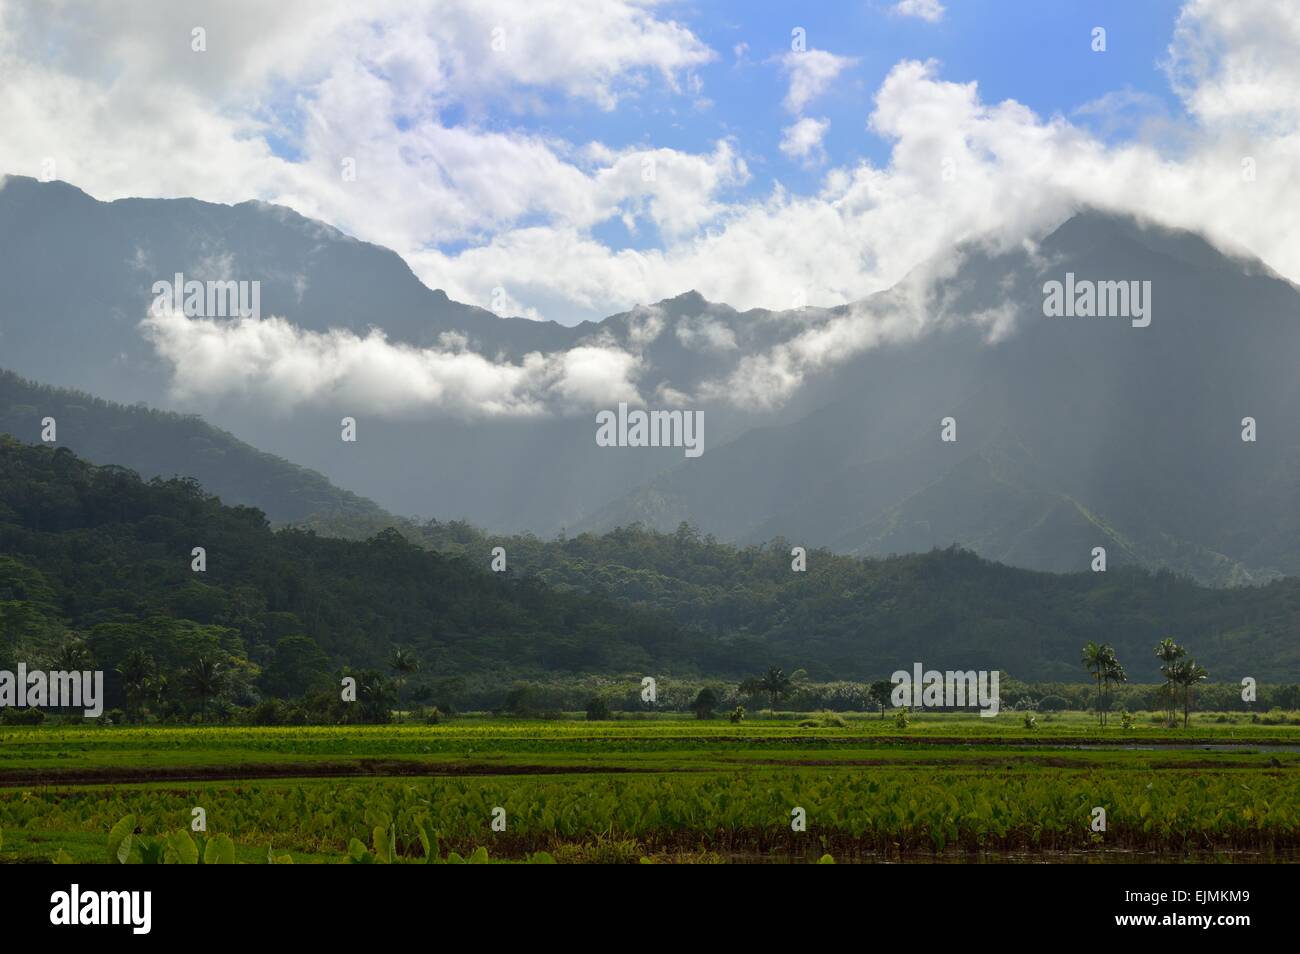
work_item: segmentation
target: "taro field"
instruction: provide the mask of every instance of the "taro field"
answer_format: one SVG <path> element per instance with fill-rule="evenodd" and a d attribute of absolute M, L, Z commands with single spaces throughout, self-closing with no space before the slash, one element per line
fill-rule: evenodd
<path fill-rule="evenodd" d="M 744 722 L 740 725 L 684 719 L 524 721 L 461 718 L 439 725 L 360 727 L 163 727 L 52 726 L 0 728 L 0 861 L 136 863 L 725 862 L 934 862 L 1287 861 L 1300 855 L 1300 728 L 1221 718 L 1200 713 L 1187 729 L 1166 730 L 1144 720 L 1128 730 L 1068 714 L 1028 727 L 1017 716 L 919 716 L 904 729 L 871 715 Z"/>

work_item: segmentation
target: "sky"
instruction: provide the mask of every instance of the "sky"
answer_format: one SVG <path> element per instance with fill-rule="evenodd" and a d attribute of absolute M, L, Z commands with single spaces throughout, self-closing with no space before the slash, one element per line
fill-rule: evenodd
<path fill-rule="evenodd" d="M 1091 204 L 1198 230 L 1225 246 L 1253 253 L 1293 280 L 1300 280 L 1300 233 L 1279 210 L 1300 208 L 1300 4 L 1269 0 L 1060 0 L 859 0 L 810 4 L 628 0 L 307 0 L 105 4 L 67 0 L 0 0 L 0 172 L 66 180 L 98 198 L 191 196 L 214 202 L 273 201 L 399 252 L 428 286 L 502 313 L 573 324 L 694 290 L 739 308 L 843 304 L 886 288 L 954 243 L 981 236 L 1012 244 L 1040 235 L 1076 207 Z"/>

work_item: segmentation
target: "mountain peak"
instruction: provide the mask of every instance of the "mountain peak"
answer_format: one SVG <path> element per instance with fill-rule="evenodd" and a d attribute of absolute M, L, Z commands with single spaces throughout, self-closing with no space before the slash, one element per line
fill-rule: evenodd
<path fill-rule="evenodd" d="M 94 201 L 91 196 L 76 186 L 62 180 L 43 180 L 21 175 L 7 175 L 0 172 L 0 195 L 12 202 L 25 200 L 51 202 Z"/>
<path fill-rule="evenodd" d="M 1046 239 L 1046 243 L 1066 245 L 1084 245 L 1112 239 L 1118 236 L 1134 238 L 1150 227 L 1158 227 L 1151 223 L 1144 222 L 1133 216 L 1093 206 L 1085 206 L 1077 210 L 1053 230 Z"/>
<path fill-rule="evenodd" d="M 686 307 L 707 307 L 711 304 L 698 290 L 691 289 L 671 298 L 662 300 L 660 304 L 676 305 Z"/>
<path fill-rule="evenodd" d="M 1178 260 L 1199 269 L 1228 269 L 1277 277 L 1271 268 L 1247 250 L 1225 246 L 1200 232 L 1164 224 L 1148 218 L 1095 207 L 1084 207 L 1062 223 L 1044 239 L 1043 244 L 1046 248 L 1064 252 L 1076 252 L 1128 243 L 1136 244 L 1155 254 Z"/>

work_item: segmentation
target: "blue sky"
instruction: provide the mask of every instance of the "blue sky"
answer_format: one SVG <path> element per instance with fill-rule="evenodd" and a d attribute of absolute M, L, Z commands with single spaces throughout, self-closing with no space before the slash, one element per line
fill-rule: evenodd
<path fill-rule="evenodd" d="M 1045 117 L 1061 112 L 1110 142 L 1133 135 L 1131 123 L 1112 121 L 1114 113 L 1077 112 L 1079 108 L 1119 91 L 1140 94 L 1147 109 L 1160 108 L 1175 116 L 1185 112 L 1163 69 L 1180 3 L 1175 0 L 1099 0 L 1090 4 L 1045 0 L 958 0 L 948 3 L 938 23 L 894 13 L 888 1 L 807 4 L 792 13 L 789 3 L 735 2 L 672 5 L 667 9 L 717 52 L 718 59 L 698 69 L 705 106 L 648 95 L 630 99 L 610 114 L 556 96 L 546 116 L 507 115 L 500 120 L 577 142 L 595 140 L 621 146 L 654 145 L 694 152 L 705 151 L 720 137 L 736 137 L 754 178 L 734 190 L 741 195 L 762 195 L 776 179 L 795 191 L 815 191 L 826 166 L 863 159 L 886 165 L 893 144 L 866 126 L 872 98 L 890 69 L 902 59 L 940 60 L 945 79 L 978 83 L 984 101 L 1017 100 Z M 832 123 L 824 141 L 828 163 L 811 166 L 782 154 L 778 147 L 790 115 L 782 106 L 788 82 L 778 60 L 791 48 L 791 31 L 804 27 L 808 47 L 856 59 L 807 112 Z M 644 248 L 660 244 L 652 230 L 631 235 L 614 220 L 596 230 L 608 244 Z M 1092 29 L 1100 25 L 1107 30 L 1105 54 L 1092 51 Z"/>

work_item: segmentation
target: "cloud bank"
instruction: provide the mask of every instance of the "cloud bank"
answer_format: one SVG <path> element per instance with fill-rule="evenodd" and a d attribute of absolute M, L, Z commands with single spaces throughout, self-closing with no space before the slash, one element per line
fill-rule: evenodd
<path fill-rule="evenodd" d="M 465 349 L 463 339 L 444 334 L 440 348 L 418 348 L 388 341 L 378 329 L 363 337 L 342 329 L 324 333 L 299 329 L 280 317 L 228 319 L 191 318 L 168 311 L 150 314 L 141 325 L 161 356 L 176 368 L 172 392 L 181 401 L 211 401 L 233 397 L 258 404 L 274 414 L 289 414 L 302 406 L 332 407 L 344 412 L 398 416 L 437 411 L 473 417 L 526 417 L 612 406 L 621 401 L 641 403 L 634 380 L 640 369 L 639 357 L 616 347 L 599 344 L 581 345 L 560 353 L 526 355 L 519 363 L 495 362 Z"/>

